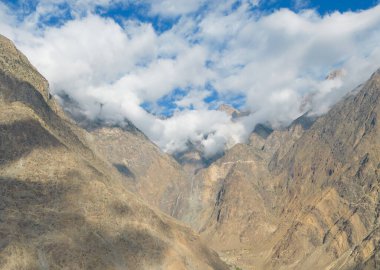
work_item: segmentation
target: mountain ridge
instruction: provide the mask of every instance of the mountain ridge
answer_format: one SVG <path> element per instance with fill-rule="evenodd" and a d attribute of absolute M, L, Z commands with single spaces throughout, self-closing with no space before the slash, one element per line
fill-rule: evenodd
<path fill-rule="evenodd" d="M 0 183 L 1 187 L 0 194 L 0 269 L 127 269 L 229 269 L 214 252 L 209 250 L 189 227 L 149 206 L 129 191 L 123 178 L 113 166 L 103 159 L 99 158 L 97 150 L 91 144 L 92 137 L 65 117 L 63 112 L 48 93 L 48 86 L 43 78 L 17 50 L 9 40 L 0 35 Z"/>

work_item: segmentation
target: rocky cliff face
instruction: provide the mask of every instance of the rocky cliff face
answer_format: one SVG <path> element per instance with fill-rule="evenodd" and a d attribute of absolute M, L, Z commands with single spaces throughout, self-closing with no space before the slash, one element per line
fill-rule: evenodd
<path fill-rule="evenodd" d="M 367 260 L 373 260 L 378 252 L 375 247 L 379 245 L 378 239 L 375 235 L 379 225 L 379 197 L 380 139 L 379 126 L 377 122 L 380 111 L 380 75 L 378 70 L 372 76 L 369 81 L 362 86 L 359 92 L 348 96 L 338 104 L 326 115 L 317 121 L 310 130 L 303 135 L 283 158 L 275 158 L 273 173 L 282 180 L 280 185 L 287 191 L 282 196 L 285 203 L 281 211 L 286 212 L 281 218 L 292 220 L 286 235 L 275 247 L 272 259 L 276 258 L 276 264 L 290 265 L 297 263 L 299 267 L 305 267 L 309 265 L 315 265 L 320 268 L 329 267 L 333 269 L 348 269 L 367 264 Z"/>
<path fill-rule="evenodd" d="M 378 70 L 360 90 L 349 95 L 314 123 L 315 119 L 298 119 L 288 129 L 274 131 L 267 138 L 253 134 L 248 145 L 237 145 L 227 152 L 225 156 L 197 174 L 192 190 L 191 201 L 196 202 L 193 207 L 195 211 L 189 211 L 188 221 L 201 232 L 204 238 L 230 261 L 246 269 L 376 269 L 379 265 L 379 228 L 380 134 L 378 120 L 380 109 L 380 73 Z"/>
<path fill-rule="evenodd" d="M 128 190 L 128 184 L 113 165 L 102 159 L 92 145 L 92 137 L 65 118 L 62 112 L 48 93 L 48 85 L 45 79 L 34 69 L 23 55 L 4 37 L 0 36 L 0 244 L 0 269 L 228 269 L 215 253 L 207 249 L 192 230 L 164 214 L 151 208 Z"/>

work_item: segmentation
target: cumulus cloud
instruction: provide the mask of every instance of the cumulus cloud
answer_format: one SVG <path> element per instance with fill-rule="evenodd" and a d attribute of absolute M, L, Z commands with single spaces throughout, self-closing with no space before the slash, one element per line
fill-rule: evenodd
<path fill-rule="evenodd" d="M 260 1 L 242 1 L 238 4 L 232 0 L 214 2 L 201 0 L 183 1 L 141 1 L 151 7 L 147 14 L 167 17 L 180 16 L 171 27 L 163 32 L 155 31 L 153 23 L 127 18 L 117 22 L 113 18 L 95 15 L 96 6 L 109 7 L 119 2 L 114 0 L 80 1 L 62 0 L 48 1 L 40 0 L 35 10 L 22 19 L 5 5 L 0 4 L 0 32 L 14 40 L 31 61 L 49 80 L 53 94 L 66 93 L 79 103 L 89 118 L 100 117 L 116 121 L 128 118 L 164 150 L 171 153 L 185 150 L 189 141 L 199 145 L 206 156 L 212 156 L 237 143 L 245 141 L 257 123 L 268 122 L 275 126 L 284 126 L 306 111 L 316 114 L 324 113 L 345 94 L 367 78 L 380 64 L 380 6 L 361 12 L 334 13 L 322 16 L 311 10 L 305 10 L 295 13 L 287 9 L 278 10 L 270 14 L 252 13 L 252 7 Z M 250 115 L 237 119 L 231 119 L 226 113 L 212 109 L 223 102 L 232 103 L 233 97 L 243 97 L 242 110 L 251 111 Z M 65 4 L 72 16 L 57 24 L 41 26 L 41 19 L 57 8 L 57 3 Z M 166 97 L 171 97 L 172 115 L 164 118 L 159 115 L 167 105 L 161 100 Z M 343 69 L 345 75 L 325 81 L 326 74 L 337 69 Z M 153 105 L 149 113 L 143 108 L 146 103 Z M 176 96 L 178 89 L 182 94 Z"/>

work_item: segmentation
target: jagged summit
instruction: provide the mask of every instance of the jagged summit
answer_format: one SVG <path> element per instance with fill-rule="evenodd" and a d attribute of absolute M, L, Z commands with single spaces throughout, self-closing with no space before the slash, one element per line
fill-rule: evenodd
<path fill-rule="evenodd" d="M 227 104 L 223 104 L 219 106 L 217 110 L 222 111 L 226 113 L 232 117 L 234 118 L 238 116 L 240 113 L 240 111 L 231 106 Z"/>
<path fill-rule="evenodd" d="M 35 89 L 41 93 L 45 100 L 49 100 L 49 86 L 47 80 L 34 68 L 26 57 L 21 53 L 17 49 L 12 42 L 12 41 L 0 34 L 0 67 L 1 71 L 20 80 L 31 84 Z"/>
<path fill-rule="evenodd" d="M 343 69 L 332 70 L 326 77 L 325 80 L 334 80 L 338 78 L 341 78 L 346 75 L 346 71 Z"/>
<path fill-rule="evenodd" d="M 243 117 L 248 115 L 251 113 L 248 111 L 242 111 L 231 106 L 232 105 L 225 104 L 223 104 L 219 106 L 217 110 L 225 112 L 227 115 L 231 116 L 232 120 L 235 120 L 241 117 Z"/>
<path fill-rule="evenodd" d="M 267 125 L 261 124 L 257 124 L 252 132 L 258 135 L 264 139 L 266 139 L 273 131 L 273 129 Z"/>
<path fill-rule="evenodd" d="M 370 79 L 370 80 L 374 80 L 379 81 L 380 79 L 380 68 L 376 70 L 372 75 Z"/>

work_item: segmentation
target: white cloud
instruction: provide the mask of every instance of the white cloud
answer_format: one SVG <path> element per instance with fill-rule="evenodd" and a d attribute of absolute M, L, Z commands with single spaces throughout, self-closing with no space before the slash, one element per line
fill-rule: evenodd
<path fill-rule="evenodd" d="M 189 92 L 186 96 L 179 100 L 175 102 L 178 107 L 183 107 L 189 109 L 193 108 L 196 109 L 207 109 L 207 105 L 204 101 L 211 93 L 208 92 L 203 90 L 194 90 Z"/>
<path fill-rule="evenodd" d="M 378 49 L 380 38 L 380 6 L 371 10 L 358 13 L 336 13 L 323 17 L 310 10 L 297 14 L 284 9 L 267 16 L 256 18 L 244 16 L 245 12 L 236 19 L 236 14 L 225 16 L 215 13 L 210 15 L 213 20 L 202 22 L 210 29 L 221 29 L 216 38 L 208 42 L 212 44 L 218 39 L 222 42 L 225 49 L 214 56 L 216 67 L 221 75 L 216 82 L 216 88 L 221 92 L 241 91 L 247 95 L 247 106 L 252 110 L 264 115 L 262 120 L 268 120 L 272 122 L 288 122 L 301 113 L 298 109 L 304 96 L 312 92 L 322 92 L 325 77 L 331 70 L 342 67 L 350 72 L 338 86 L 333 86 L 337 90 L 318 96 L 323 98 L 314 101 L 312 110 L 321 111 L 319 107 L 328 107 L 335 102 L 346 92 L 367 78 L 372 71 L 376 69 L 380 59 L 374 54 Z M 282 104 L 272 104 L 272 96 L 281 96 L 291 88 L 292 97 Z M 237 29 L 230 31 L 224 24 L 231 25 L 231 21 L 236 21 Z M 208 31 L 204 31 L 205 40 L 211 36 Z M 362 70 L 358 63 L 359 59 L 365 63 Z M 370 59 L 367 55 L 374 55 Z M 222 37 L 228 37 L 227 41 Z"/>
<path fill-rule="evenodd" d="M 56 3 L 64 0 L 41 1 L 38 10 L 20 23 L 4 5 L 0 4 L 0 31 L 15 41 L 20 48 L 49 80 L 54 94 L 64 90 L 78 101 L 90 117 L 99 116 L 100 103 L 104 104 L 100 116 L 121 121 L 125 116 L 132 121 L 165 151 L 172 152 L 184 150 L 189 140 L 203 147 L 205 154 L 209 156 L 246 139 L 256 123 L 270 121 L 274 126 L 287 124 L 306 110 L 319 114 L 323 113 L 346 93 L 367 78 L 380 64 L 380 6 L 361 12 L 334 13 L 323 17 L 311 10 L 305 10 L 297 14 L 285 9 L 266 15 L 250 12 L 252 5 L 257 5 L 259 1 L 245 1 L 238 7 L 232 8 L 233 0 L 214 2 L 207 1 L 207 8 L 197 15 L 187 15 L 199 9 L 206 1 L 144 1 L 151 4 L 151 13 L 163 16 L 181 16 L 174 26 L 166 32 L 157 33 L 150 23 L 127 20 L 121 26 L 111 19 L 105 19 L 91 12 L 96 5 L 107 7 L 117 2 L 109 0 L 87 1 L 69 1 L 74 13 L 82 14 L 58 27 L 46 25 L 42 30 L 36 25 L 38 15 L 49 14 Z M 204 99 L 210 95 L 210 86 L 218 92 L 220 100 L 232 95 L 242 95 L 247 98 L 243 108 L 254 112 L 249 116 L 233 122 L 225 113 L 209 109 Z M 154 103 L 156 113 L 163 109 L 154 102 L 180 88 L 187 93 L 172 103 L 185 110 L 177 110 L 171 118 L 161 119 L 145 111 L 140 105 L 145 102 Z M 323 80 L 330 71 L 341 68 L 345 70 L 346 76 L 329 81 Z"/>
<path fill-rule="evenodd" d="M 201 6 L 203 4 L 207 1 L 204 0 L 150 0 L 149 2 L 151 6 L 151 11 L 153 14 L 157 14 L 170 17 L 173 16 L 184 15 L 193 12 L 197 11 Z"/>
<path fill-rule="evenodd" d="M 188 111 L 180 112 L 173 117 L 166 120 L 161 120 L 163 127 L 163 133 L 158 141 L 159 145 L 164 145 L 164 150 L 169 152 L 182 151 L 186 149 L 186 144 L 188 141 L 197 142 L 203 146 L 206 156 L 211 156 L 219 152 L 227 146 L 231 146 L 243 140 L 245 135 L 247 134 L 245 127 L 240 123 L 233 123 L 228 115 L 221 111 L 207 110 L 199 109 L 201 110 Z"/>

